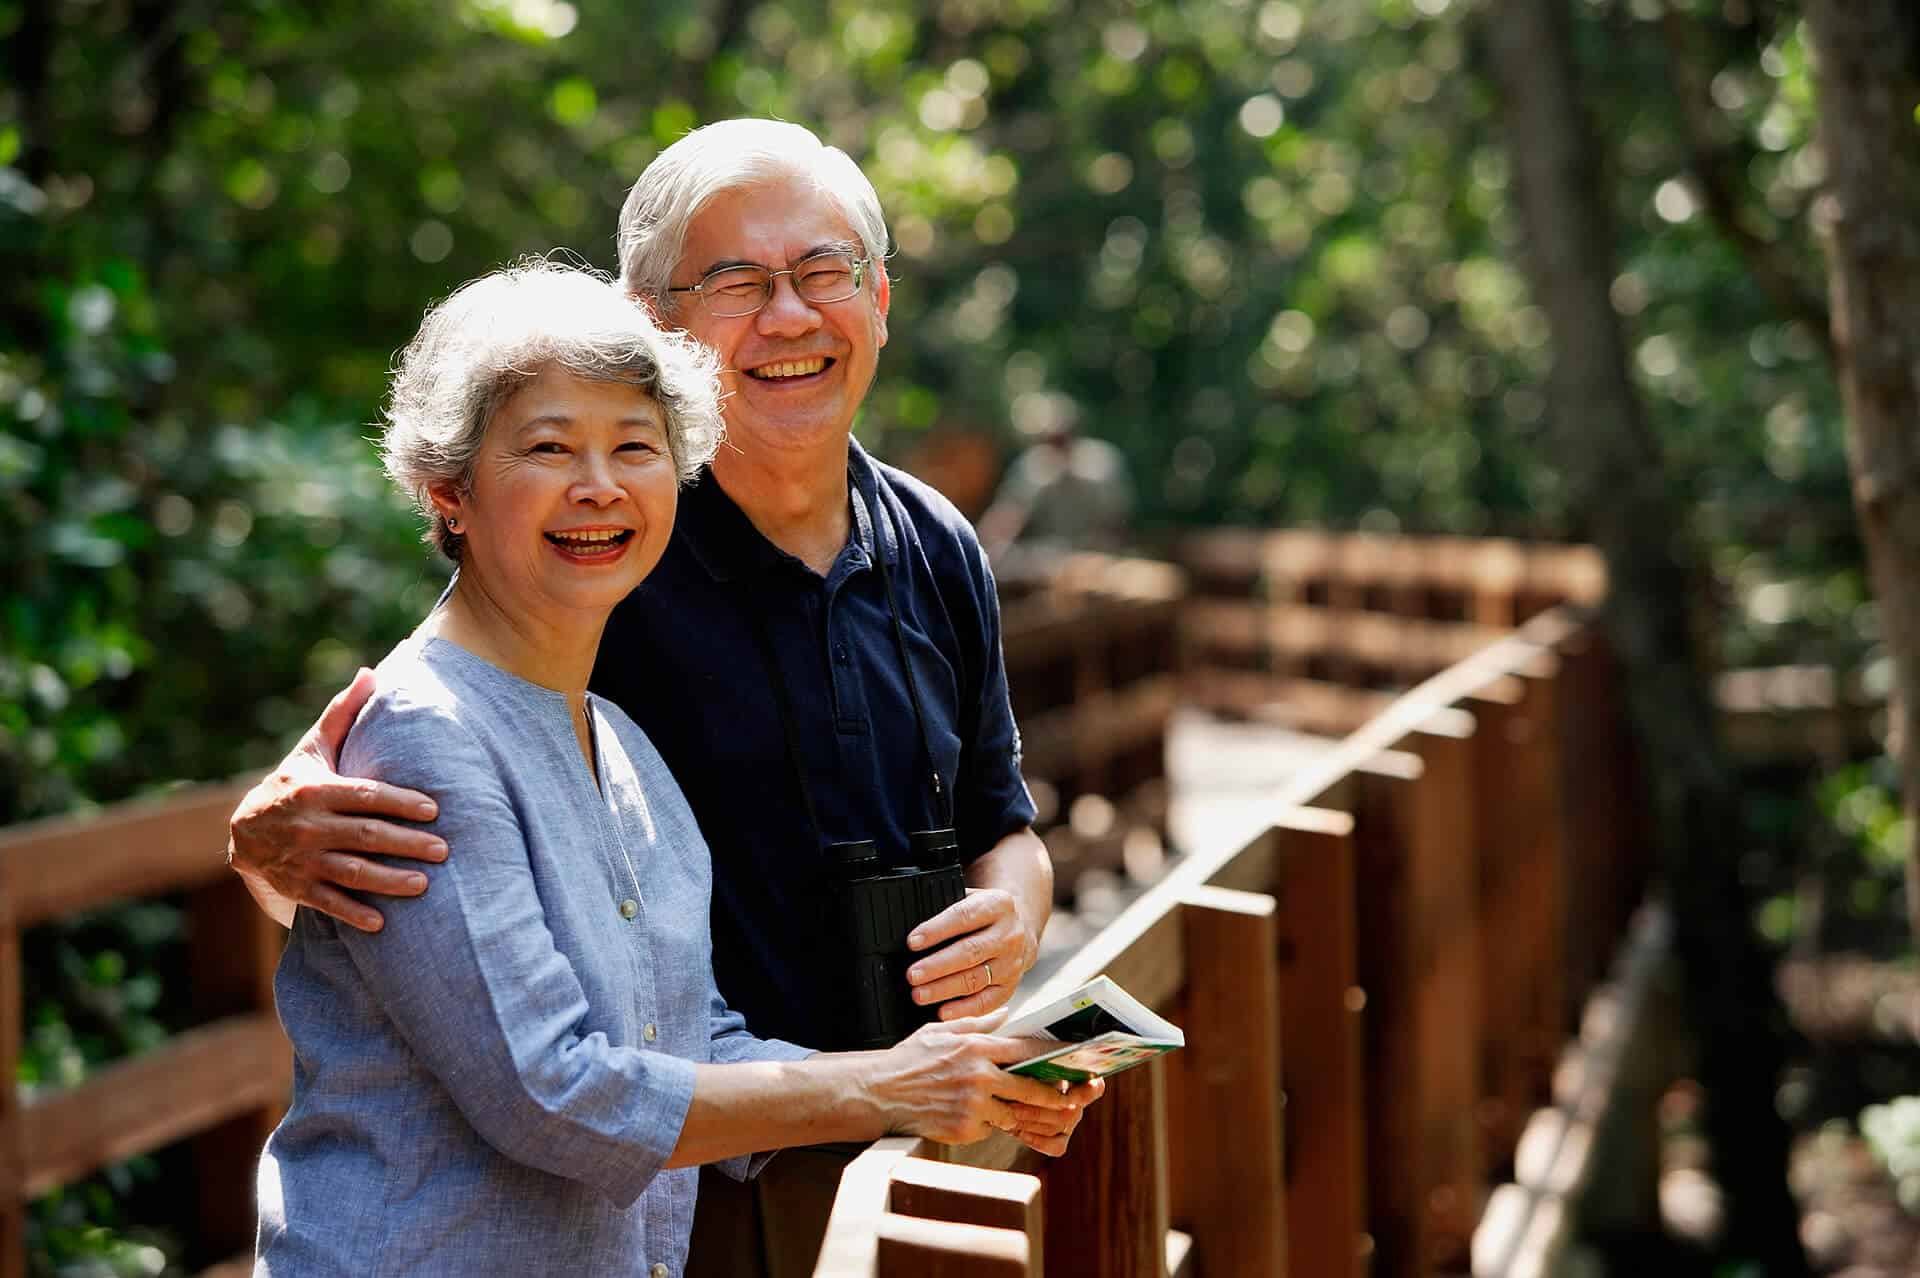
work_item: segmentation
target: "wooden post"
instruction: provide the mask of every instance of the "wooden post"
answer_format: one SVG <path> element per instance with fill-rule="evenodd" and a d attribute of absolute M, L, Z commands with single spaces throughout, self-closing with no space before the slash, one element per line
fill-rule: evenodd
<path fill-rule="evenodd" d="M 1357 971 L 1353 820 L 1347 813 L 1305 808 L 1292 810 L 1277 823 L 1278 856 L 1274 889 L 1280 905 L 1279 948 L 1284 1053 L 1281 1070 L 1285 1122 L 1287 1241 L 1291 1271 L 1303 1278 L 1358 1278 L 1373 1247 L 1366 1233 L 1367 1192 L 1362 1022 L 1365 999 Z"/>
<path fill-rule="evenodd" d="M 1471 702 L 1479 723 L 1474 739 L 1475 820 L 1480 842 L 1481 973 L 1484 1032 L 1482 1047 L 1483 1140 L 1490 1171 L 1511 1154 L 1528 1114 L 1548 1097 L 1553 1065 L 1565 1028 L 1561 814 L 1558 738 L 1551 659 L 1537 676 L 1504 679 Z"/>
<path fill-rule="evenodd" d="M 1281 1000 L 1277 968 L 1277 906 L 1271 896 L 1201 885 L 1182 900 L 1187 966 L 1185 1016 L 1186 1050 L 1168 1061 L 1168 1083 L 1178 1080 L 1179 1096 L 1168 1095 L 1169 1113 L 1180 1117 L 1170 1130 L 1174 1220 L 1192 1236 L 1196 1263 L 1209 1274 L 1280 1278 L 1286 1265 L 1280 1078 L 1281 1048 Z"/>
<path fill-rule="evenodd" d="M 875 1278 L 1038 1278 L 1028 1238 L 1020 1232 L 888 1213 L 878 1218 Z"/>
<path fill-rule="evenodd" d="M 1050 1278 L 1156 1278 L 1165 1272 L 1169 1216 L 1164 1061 L 1157 1061 L 1109 1079 L 1107 1097 L 1087 1110 L 1066 1154 L 1048 1166 L 1045 1272 Z"/>
<path fill-rule="evenodd" d="M 190 965 L 197 1014 L 206 1019 L 273 1009 L 273 976 L 286 933 L 256 907 L 238 876 L 230 875 L 189 895 Z M 287 1098 L 283 1093 L 275 1104 L 239 1114 L 193 1138 L 201 1264 L 211 1264 L 252 1248 L 255 1234 L 254 1172 L 266 1139 L 284 1112 Z M 282 1041 L 283 1051 L 275 1065 L 290 1079 L 292 1050 Z"/>
<path fill-rule="evenodd" d="M 19 931 L 13 908 L 14 894 L 11 867 L 0 858 L 0 1278 L 23 1278 L 26 1272 L 24 1131 L 17 1082 L 24 1016 Z"/>
<path fill-rule="evenodd" d="M 1368 992 L 1367 1081 L 1373 1231 L 1383 1275 L 1411 1275 L 1464 1267 L 1475 1216 L 1481 1166 L 1475 1111 L 1479 1088 L 1479 938 L 1470 736 L 1417 730 L 1402 743 L 1422 760 L 1420 779 L 1407 783 L 1379 773 L 1358 773 L 1359 809 L 1356 814 L 1362 982 Z M 1457 717 L 1451 714 L 1430 720 L 1430 728 Z"/>
<path fill-rule="evenodd" d="M 1043 1239 L 1042 1183 L 1036 1176 L 1013 1172 L 989 1170 L 910 1157 L 893 1166 L 889 1208 L 894 1213 L 1016 1231 L 1028 1237 L 1030 1255 L 1040 1257 Z"/>
<path fill-rule="evenodd" d="M 1615 944 L 1640 893 L 1649 865 L 1649 843 L 1632 813 L 1638 810 L 1633 792 L 1634 758 L 1606 644 L 1595 626 L 1587 626 L 1561 646 L 1564 674 L 1556 697 L 1563 778 L 1566 890 L 1569 907 L 1565 914 L 1567 983 L 1562 1024 L 1573 1025 L 1589 991 L 1603 978 Z"/>

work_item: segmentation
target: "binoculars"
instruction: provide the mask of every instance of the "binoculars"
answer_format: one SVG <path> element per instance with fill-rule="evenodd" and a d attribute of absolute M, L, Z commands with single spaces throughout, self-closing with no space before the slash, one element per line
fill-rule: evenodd
<path fill-rule="evenodd" d="M 937 1018 L 937 1006 L 915 1004 L 905 972 L 915 957 L 906 944 L 909 931 L 965 897 L 965 886 L 956 831 L 948 828 L 913 832 L 904 851 L 883 858 L 873 841 L 862 840 L 831 844 L 827 850 L 842 929 L 851 955 L 851 1013 L 846 1025 L 848 1050 L 884 1049 L 893 1046 L 919 1026 Z"/>

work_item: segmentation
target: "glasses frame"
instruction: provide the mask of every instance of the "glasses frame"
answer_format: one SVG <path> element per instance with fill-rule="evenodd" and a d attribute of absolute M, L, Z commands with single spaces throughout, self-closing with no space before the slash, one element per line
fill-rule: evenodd
<path fill-rule="evenodd" d="M 828 249 L 803 257 L 791 267 L 775 271 L 749 262 L 721 267 L 707 273 L 695 285 L 667 287 L 667 293 L 695 293 L 708 313 L 716 318 L 742 318 L 756 314 L 772 301 L 775 291 L 775 281 L 781 276 L 793 276 L 796 295 L 810 306 L 830 305 L 851 299 L 859 294 L 864 286 L 866 269 L 871 263 L 871 256 L 855 256 L 842 249 Z M 716 277 L 742 270 L 758 270 L 766 276 L 765 295 L 758 304 L 746 311 L 724 312 L 715 309 L 716 303 L 707 290 Z M 842 296 L 826 299 L 810 299 L 799 291 L 799 273 L 810 263 L 827 257 L 848 257 L 852 265 L 852 289 Z"/>

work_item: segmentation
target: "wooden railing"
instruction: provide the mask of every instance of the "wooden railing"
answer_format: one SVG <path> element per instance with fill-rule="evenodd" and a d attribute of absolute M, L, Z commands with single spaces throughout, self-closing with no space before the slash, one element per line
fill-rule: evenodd
<path fill-rule="evenodd" d="M 856 1160 L 842 1183 L 816 1273 L 824 1278 L 902 1274 L 1134 1275 L 1199 1269 L 1209 1274 L 1408 1275 L 1466 1272 L 1488 1187 L 1506 1178 L 1524 1122 L 1552 1101 L 1555 1060 L 1639 893 L 1631 822 L 1606 809 L 1632 791 L 1601 645 L 1578 612 L 1550 611 L 1401 696 L 1274 793 L 1271 808 L 1225 851 L 1188 856 L 1027 998 L 1048 999 L 1103 971 L 1187 1029 L 1188 1049 L 1114 1079 L 1107 1098 L 1088 1112 L 1066 1157 L 1048 1162 L 1001 1138 L 958 1150 L 916 1140 L 881 1141 Z"/>
<path fill-rule="evenodd" d="M 99 817 L 55 820 L 0 832 L 0 1081 L 0 1278 L 20 1278 L 25 1272 L 25 1204 L 54 1187 L 184 1139 L 192 1139 L 200 1264 L 250 1249 L 254 1234 L 253 1175 L 258 1153 L 289 1096 L 292 1055 L 272 1009 L 272 977 L 285 933 L 253 906 L 240 882 L 222 863 L 228 819 L 243 787 L 202 786 L 174 797 L 122 805 Z M 193 1005 L 202 1023 L 145 1054 L 99 1068 L 77 1086 L 19 1097 L 14 1089 L 23 1031 L 21 934 L 38 923 L 119 900 L 186 893 Z"/>
<path fill-rule="evenodd" d="M 1391 536 L 1299 530 L 1224 529 L 1192 536 L 1179 543 L 1176 556 L 1191 576 L 1193 599 L 1182 611 L 1188 670 L 1187 697 L 1217 710 L 1281 722 L 1306 731 L 1343 737 L 1383 710 L 1395 694 L 1477 652 L 1532 617 L 1561 604 L 1592 606 L 1606 593 L 1605 565 L 1592 547 L 1453 537 Z"/>

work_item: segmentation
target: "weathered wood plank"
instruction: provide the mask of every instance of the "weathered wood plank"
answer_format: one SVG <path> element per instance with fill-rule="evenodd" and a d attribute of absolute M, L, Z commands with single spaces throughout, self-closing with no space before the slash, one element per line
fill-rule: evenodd
<path fill-rule="evenodd" d="M 191 895 L 188 906 L 190 927 L 189 968 L 192 975 L 196 1012 L 204 1019 L 272 1012 L 274 975 L 286 933 L 258 909 L 238 877 L 230 874 Z M 259 1106 L 237 1114 L 195 1136 L 193 1154 L 199 1234 L 195 1253 L 208 1260 L 249 1247 L 255 1236 L 254 1179 L 259 1154 L 290 1099 L 284 1090 Z M 291 1048 L 282 1037 L 273 1070 L 278 1077 L 291 1078 Z"/>
<path fill-rule="evenodd" d="M 1483 1138 L 1490 1162 L 1511 1151 L 1529 1112 L 1546 1098 L 1555 1056 L 1566 1028 L 1562 941 L 1566 908 L 1562 876 L 1560 764 L 1554 681 L 1547 678 L 1517 679 L 1498 696 L 1478 697 L 1471 703 L 1482 724 L 1474 739 L 1475 820 L 1481 849 L 1480 876 L 1482 1006 L 1485 1016 L 1482 1044 Z"/>
<path fill-rule="evenodd" d="M 1282 1058 L 1277 905 L 1271 896 L 1204 885 L 1184 900 L 1187 979 L 1184 1005 L 1187 1049 L 1169 1060 L 1169 1113 L 1179 1115 L 1170 1127 L 1173 1216 L 1192 1237 L 1201 1264 L 1213 1273 L 1280 1278 L 1286 1267 L 1285 1201 L 1279 1080 Z"/>
<path fill-rule="evenodd" d="M 1323 809 L 1296 809 L 1274 831 L 1279 850 L 1274 891 L 1280 906 L 1278 952 L 1284 1048 L 1280 1074 L 1286 1121 L 1288 1245 L 1292 1272 L 1302 1275 L 1355 1278 L 1365 1272 L 1367 1196 L 1363 1018 L 1366 1001 L 1358 976 L 1353 817 Z"/>
<path fill-rule="evenodd" d="M 104 815 L 60 818 L 13 827 L 0 834 L 0 861 L 7 865 L 12 927 L 23 929 L 49 919 L 119 899 L 150 896 L 216 881 L 231 874 L 224 863 L 228 818 L 250 782 L 200 786 L 173 796 L 118 805 Z"/>
<path fill-rule="evenodd" d="M 876 1259 L 873 1272 L 877 1278 L 1037 1278 L 1039 1271 L 1025 1235 L 1016 1231 L 887 1213 L 875 1223 Z"/>
<path fill-rule="evenodd" d="M 1164 1061 L 1157 1061 L 1109 1079 L 1105 1099 L 1087 1109 L 1066 1154 L 1052 1164 L 1047 1180 L 1045 1273 L 1051 1278 L 1100 1278 L 1157 1276 L 1164 1271 L 1169 1220 Z"/>
<path fill-rule="evenodd" d="M 890 1208 L 893 1213 L 1014 1231 L 1028 1237 L 1032 1256 L 1039 1257 L 1044 1236 L 1042 1185 L 1037 1176 L 975 1168 L 910 1157 L 895 1163 L 891 1176 Z"/>
<path fill-rule="evenodd" d="M 26 1196 L 31 1198 L 111 1163 L 150 1151 L 239 1115 L 281 1102 L 290 1087 L 290 1058 L 281 1029 L 271 1012 L 231 1018 L 181 1033 L 150 1053 L 103 1068 L 79 1086 L 34 1099 L 21 1110 Z"/>
<path fill-rule="evenodd" d="M 1362 983 L 1368 992 L 1367 1079 L 1372 1228 L 1384 1273 L 1420 1273 L 1462 1267 L 1466 1260 L 1481 1167 L 1475 1109 L 1479 1093 L 1479 967 L 1477 855 L 1472 819 L 1471 739 L 1416 730 L 1403 743 L 1423 761 L 1423 776 L 1413 783 L 1363 775 L 1356 821 L 1360 898 Z"/>
<path fill-rule="evenodd" d="M 888 1214 L 892 1171 L 902 1160 L 927 1154 L 931 1143 L 904 1136 L 880 1139 L 856 1156 L 843 1171 L 814 1273 L 816 1278 L 873 1278 L 877 1261 L 878 1231 L 882 1218 Z"/>

